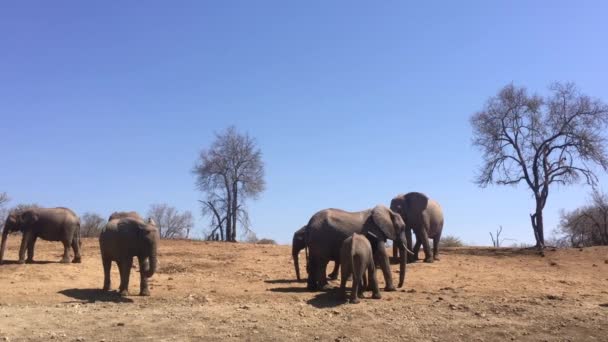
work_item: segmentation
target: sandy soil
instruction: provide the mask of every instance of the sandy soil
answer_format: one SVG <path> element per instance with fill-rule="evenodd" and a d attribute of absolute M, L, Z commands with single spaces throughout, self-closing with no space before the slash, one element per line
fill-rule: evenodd
<path fill-rule="evenodd" d="M 151 280 L 151 297 L 132 296 L 121 298 L 115 292 L 101 293 L 103 274 L 96 239 L 84 239 L 83 264 L 59 264 L 62 248 L 60 243 L 38 241 L 36 251 L 37 264 L 21 265 L 15 264 L 20 236 L 11 236 L 5 257 L 9 263 L 0 266 L 0 341 L 244 341 L 301 341 L 363 341 L 388 339 L 427 341 L 608 341 L 608 247 L 548 251 L 544 258 L 527 251 L 504 249 L 462 248 L 445 250 L 439 263 L 409 265 L 405 287 L 397 292 L 383 292 L 381 300 L 365 299 L 358 305 L 346 304 L 334 291 L 315 293 L 305 292 L 305 283 L 295 282 L 289 246 L 278 246 L 185 241 L 163 241 L 160 251 L 160 270 Z M 135 268 L 131 275 L 130 293 L 138 294 L 138 275 Z M 113 286 L 119 283 L 117 268 L 113 266 Z M 394 279 L 398 277 L 398 266 L 393 265 Z"/>

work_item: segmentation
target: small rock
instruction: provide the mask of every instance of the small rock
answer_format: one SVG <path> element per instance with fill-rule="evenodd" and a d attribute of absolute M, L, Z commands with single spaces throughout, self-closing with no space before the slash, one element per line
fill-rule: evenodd
<path fill-rule="evenodd" d="M 125 323 L 121 322 L 120 322 L 116 324 L 118 325 L 116 326 L 122 326 L 120 327 L 125 326 Z"/>
<path fill-rule="evenodd" d="M 597 264 L 593 264 L 592 267 L 598 267 L 598 265 Z"/>
<path fill-rule="evenodd" d="M 242 309 L 247 310 L 251 309 L 249 308 L 251 307 L 247 305 L 243 305 L 239 307 Z"/>
<path fill-rule="evenodd" d="M 314 339 L 315 340 L 320 340 L 320 337 L 319 336 L 315 336 Z"/>

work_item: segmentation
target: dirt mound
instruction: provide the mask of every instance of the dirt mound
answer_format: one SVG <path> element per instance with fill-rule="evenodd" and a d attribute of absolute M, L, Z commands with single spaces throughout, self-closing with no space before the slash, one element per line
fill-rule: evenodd
<path fill-rule="evenodd" d="M 15 263 L 20 237 L 11 237 L 5 256 L 10 262 L 0 266 L 0 340 L 19 341 L 127 341 L 250 340 L 254 341 L 285 340 L 360 341 L 393 339 L 428 341 L 491 341 L 500 340 L 533 341 L 608 341 L 608 263 L 608 247 L 547 251 L 542 258 L 533 251 L 515 249 L 465 248 L 446 248 L 441 261 L 431 264 L 418 263 L 409 265 L 405 287 L 396 292 L 382 292 L 382 300 L 365 299 L 358 305 L 347 305 L 335 291 L 312 293 L 305 291 L 305 283 L 295 281 L 289 246 L 187 241 L 162 241 L 159 257 L 159 271 L 151 280 L 151 297 L 130 296 L 123 299 L 114 292 L 102 292 L 103 273 L 96 239 L 83 239 L 83 264 L 58 264 L 62 250 L 61 243 L 37 241 L 35 264 L 19 265 Z M 130 284 L 131 293 L 138 294 L 139 278 L 135 267 Z M 114 289 L 120 282 L 115 264 L 111 273 Z M 398 276 L 398 266 L 393 265 L 394 277 Z"/>

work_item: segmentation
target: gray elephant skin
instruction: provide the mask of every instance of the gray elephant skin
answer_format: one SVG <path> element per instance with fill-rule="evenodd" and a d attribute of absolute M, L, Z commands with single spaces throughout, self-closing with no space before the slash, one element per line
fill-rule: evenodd
<path fill-rule="evenodd" d="M 104 271 L 104 278 L 103 291 L 109 291 L 111 287 L 110 273 L 112 261 L 116 262 L 118 266 L 120 275 L 120 280 L 119 293 L 123 296 L 128 295 L 129 278 L 133 262 L 133 257 L 137 257 L 140 267 L 140 295 L 145 296 L 149 296 L 148 279 L 155 273 L 157 266 L 157 250 L 160 237 L 156 226 L 150 223 L 143 222 L 143 220 L 131 217 L 124 217 L 117 219 L 113 219 L 108 222 L 105 228 L 100 235 L 99 240 L 101 254 Z"/>
<path fill-rule="evenodd" d="M 294 233 L 292 243 L 292 256 L 294 264 L 294 267 L 298 281 L 302 281 L 301 277 L 299 263 L 299 254 L 302 250 L 306 248 L 306 226 L 304 226 Z M 334 268 L 332 272 L 328 276 L 328 278 L 333 280 L 337 279 L 338 274 L 340 265 L 339 261 L 335 259 L 334 264 Z"/>
<path fill-rule="evenodd" d="M 137 212 L 133 211 L 125 212 L 126 211 L 123 211 L 119 212 L 113 212 L 110 216 L 108 220 L 108 222 L 113 221 L 111 220 L 116 220 L 124 218 L 130 218 L 138 220 L 142 222 L 144 222 L 144 220 Z"/>
<path fill-rule="evenodd" d="M 59 207 L 57 208 L 33 208 L 10 213 L 7 218 L 4 227 L 0 249 L 0 263 L 2 263 L 9 231 L 10 232 L 22 231 L 22 239 L 19 251 L 19 263 L 33 263 L 35 242 L 39 238 L 50 241 L 61 241 L 64 247 L 64 251 L 61 262 L 66 263 L 70 262 L 69 253 L 70 246 L 73 250 L 74 256 L 72 263 L 81 263 L 80 242 L 80 221 L 78 216 L 71 210 L 67 208 Z M 27 259 L 24 258 L 27 249 Z"/>
<path fill-rule="evenodd" d="M 382 269 L 386 285 L 385 291 L 395 291 L 390 270 L 390 266 L 385 244 L 387 239 L 395 241 L 401 252 L 400 266 L 399 287 L 403 286 L 406 271 L 405 246 L 406 242 L 405 229 L 405 224 L 400 216 L 384 206 L 378 205 L 372 209 L 356 212 L 349 212 L 338 209 L 326 209 L 318 212 L 312 216 L 307 226 L 307 232 L 309 252 L 308 268 L 309 272 L 307 288 L 313 292 L 327 286 L 327 281 L 324 276 L 327 264 L 330 260 L 340 260 L 340 250 L 345 239 L 355 233 L 364 234 L 370 241 L 374 255 Z"/>
<path fill-rule="evenodd" d="M 346 282 L 352 273 L 352 287 L 350 299 L 350 303 L 354 304 L 359 303 L 359 298 L 364 298 L 363 292 L 367 285 L 364 279 L 365 272 L 368 271 L 369 284 L 373 292 L 372 299 L 380 299 L 381 295 L 379 291 L 372 249 L 370 242 L 364 235 L 355 233 L 343 241 L 340 262 L 342 266 L 340 291 L 346 299 Z"/>
<path fill-rule="evenodd" d="M 442 209 L 438 202 L 419 192 L 411 192 L 403 195 L 399 195 L 392 199 L 390 209 L 400 214 L 406 225 L 407 244 L 408 249 L 412 250 L 412 246 L 411 231 L 414 231 L 416 238 L 416 244 L 413 250 L 413 256 L 408 261 L 417 261 L 421 243 L 423 247 L 425 255 L 425 262 L 432 262 L 439 259 L 438 247 L 439 245 L 444 223 L 444 218 Z M 433 239 L 433 252 L 431 252 L 429 239 Z M 393 253 L 396 258 L 398 251 L 394 247 Z"/>

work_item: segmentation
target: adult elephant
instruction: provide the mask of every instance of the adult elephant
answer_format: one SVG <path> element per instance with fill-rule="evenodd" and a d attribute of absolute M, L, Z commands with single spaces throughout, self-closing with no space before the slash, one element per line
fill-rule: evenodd
<path fill-rule="evenodd" d="M 64 248 L 64 253 L 60 262 L 65 263 L 70 262 L 69 255 L 69 251 L 70 245 L 74 253 L 73 263 L 81 263 L 80 244 L 80 221 L 78 216 L 74 212 L 67 208 L 60 207 L 58 208 L 33 208 L 12 212 L 7 218 L 4 227 L 0 249 L 0 263 L 2 262 L 9 232 L 21 231 L 23 235 L 19 252 L 19 262 L 20 264 L 33 262 L 35 241 L 40 237 L 45 240 L 52 241 L 62 241 Z M 27 249 L 27 259 L 24 258 Z"/>
<path fill-rule="evenodd" d="M 157 254 L 158 242 L 160 238 L 157 228 L 154 224 L 143 222 L 143 220 L 131 217 L 126 217 L 122 218 L 114 218 L 107 223 L 105 228 L 100 235 L 99 240 L 101 254 L 104 271 L 104 281 L 103 290 L 107 291 L 111 288 L 110 273 L 112 260 L 116 262 L 118 266 L 120 275 L 120 283 L 119 290 L 120 294 L 124 296 L 128 295 L 128 291 L 129 277 L 133 262 L 133 257 L 137 257 L 140 267 L 140 295 L 145 296 L 149 295 L 148 280 L 155 272 L 157 267 Z"/>
<path fill-rule="evenodd" d="M 331 260 L 340 260 L 340 251 L 343 241 L 354 233 L 364 234 L 370 241 L 376 259 L 380 264 L 385 280 L 385 291 L 396 291 L 395 286 L 393 285 L 389 262 L 385 244 L 387 239 L 394 240 L 401 251 L 399 287 L 403 286 L 406 270 L 405 251 L 406 247 L 405 224 L 399 215 L 382 205 L 378 205 L 372 209 L 356 212 L 349 212 L 338 209 L 326 209 L 318 212 L 312 216 L 307 226 L 307 233 L 309 252 L 308 268 L 309 272 L 307 288 L 313 291 L 325 286 L 327 282 L 324 276 L 327 263 Z"/>
<path fill-rule="evenodd" d="M 138 213 L 134 211 L 129 211 L 131 212 L 113 212 L 110 216 L 108 220 L 109 221 L 125 218 L 131 218 L 144 222 L 144 220 Z"/>
<path fill-rule="evenodd" d="M 292 243 L 292 254 L 297 280 L 301 282 L 301 278 L 299 264 L 299 254 L 306 246 L 306 226 L 304 226 L 294 233 Z M 333 280 L 337 279 L 338 274 L 340 265 L 339 260 L 334 260 L 334 268 L 332 272 L 328 276 L 328 278 Z"/>
<path fill-rule="evenodd" d="M 418 255 L 421 243 L 423 245 L 425 256 L 424 262 L 432 262 L 439 259 L 438 254 L 438 248 L 444 223 L 444 218 L 442 209 L 438 202 L 434 201 L 424 194 L 419 192 L 410 192 L 410 193 L 399 195 L 391 200 L 391 210 L 399 213 L 406 225 L 406 232 L 408 249 L 412 250 L 411 230 L 415 231 L 416 243 L 413 250 L 413 254 L 409 261 L 414 261 L 418 260 Z M 397 258 L 398 250 L 393 247 L 393 256 Z M 431 252 L 429 239 L 433 239 L 433 252 Z"/>

